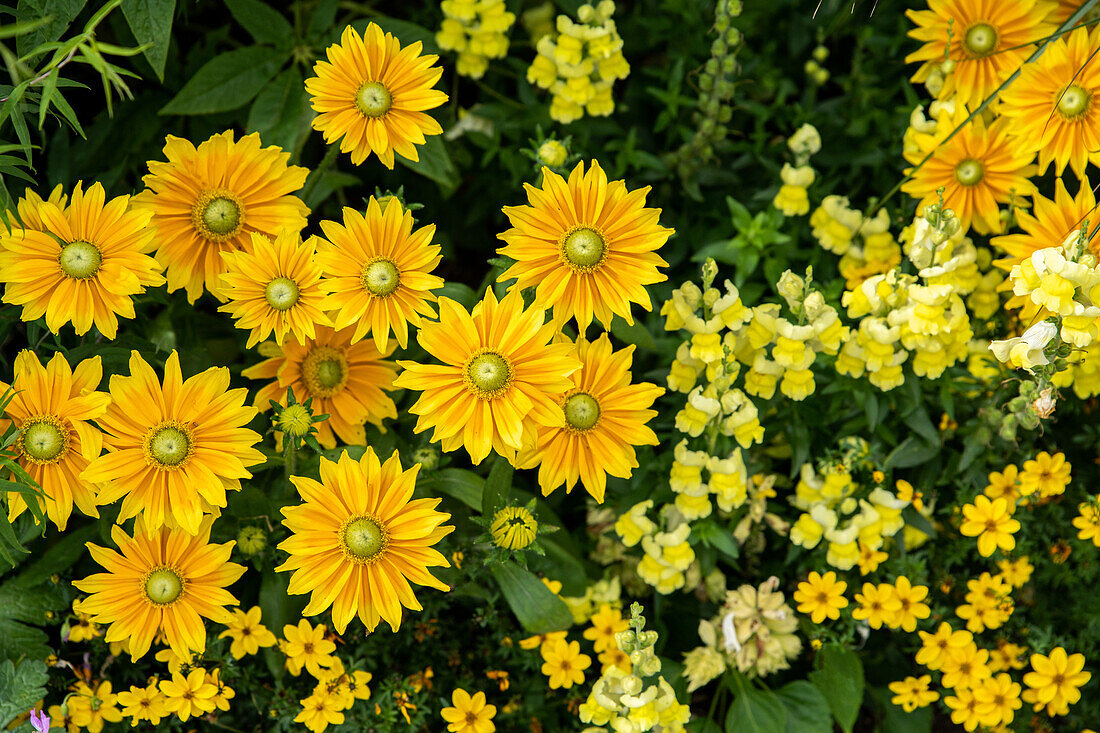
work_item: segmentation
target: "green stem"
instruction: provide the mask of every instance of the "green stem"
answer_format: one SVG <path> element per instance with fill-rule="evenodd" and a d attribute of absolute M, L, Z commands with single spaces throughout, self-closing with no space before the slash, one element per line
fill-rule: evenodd
<path fill-rule="evenodd" d="M 308 200 L 310 196 L 317 186 L 321 179 L 334 162 L 339 152 L 339 144 L 335 143 L 329 144 L 326 154 L 316 169 L 311 172 L 301 192 L 300 197 L 303 201 Z"/>

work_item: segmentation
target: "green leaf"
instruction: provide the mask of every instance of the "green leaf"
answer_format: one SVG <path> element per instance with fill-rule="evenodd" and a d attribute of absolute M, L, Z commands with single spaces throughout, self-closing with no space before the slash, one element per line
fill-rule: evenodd
<path fill-rule="evenodd" d="M 616 338 L 625 343 L 634 345 L 645 351 L 656 351 L 656 344 L 652 335 L 644 323 L 636 318 L 633 324 L 629 324 L 620 316 L 615 316 L 611 324 L 611 332 Z"/>
<path fill-rule="evenodd" d="M 396 154 L 395 159 L 401 164 L 434 181 L 442 187 L 445 194 L 450 194 L 458 187 L 460 180 L 459 175 L 446 150 L 446 146 L 439 135 L 435 135 L 426 137 L 426 143 L 417 147 L 419 162 L 415 162 Z"/>
<path fill-rule="evenodd" d="M 289 584 L 289 573 L 264 573 L 259 592 L 259 605 L 261 609 L 262 621 L 276 636 L 282 637 L 284 626 L 297 624 L 307 600 L 305 596 L 290 596 L 288 592 Z"/>
<path fill-rule="evenodd" d="M 199 115 L 227 111 L 239 108 L 251 101 L 276 74 L 288 58 L 286 51 L 262 47 L 249 47 L 220 54 L 203 65 L 168 104 L 160 110 L 160 114 Z"/>
<path fill-rule="evenodd" d="M 64 536 L 51 546 L 34 562 L 21 571 L 10 583 L 15 588 L 29 588 L 44 583 L 52 574 L 68 570 L 84 554 L 87 542 L 95 540 L 98 536 L 98 525 L 92 524 L 78 529 L 70 529 Z"/>
<path fill-rule="evenodd" d="M 514 469 L 508 461 L 500 456 L 495 456 L 486 481 L 482 499 L 481 511 L 485 517 L 490 518 L 496 511 L 507 503 L 510 492 Z"/>
<path fill-rule="evenodd" d="M 47 633 L 37 626 L 45 622 L 47 612 L 60 610 L 64 605 L 59 589 L 51 585 L 28 588 L 17 585 L 13 580 L 0 587 L 0 659 L 18 660 L 23 657 L 34 659 L 43 659 L 51 653 Z"/>
<path fill-rule="evenodd" d="M 20 0 L 17 5 L 16 16 L 21 21 L 38 21 L 48 17 L 48 22 L 39 25 L 29 32 L 17 38 L 16 47 L 19 55 L 24 56 L 42 44 L 56 41 L 85 6 L 87 0 Z"/>
<path fill-rule="evenodd" d="M 787 710 L 787 733 L 832 733 L 831 711 L 822 693 L 812 684 L 805 680 L 797 680 L 786 685 L 775 692 Z"/>
<path fill-rule="evenodd" d="M 264 87 L 255 100 L 250 110 L 247 125 L 248 132 L 258 132 L 265 145 L 276 145 L 287 151 L 295 151 L 309 131 L 313 113 L 309 107 L 302 76 L 297 67 L 291 67 L 282 72 Z"/>
<path fill-rule="evenodd" d="M 266 3 L 258 0 L 226 0 L 226 4 L 234 18 L 258 43 L 286 47 L 292 47 L 294 40 L 293 28 L 283 15 Z"/>
<path fill-rule="evenodd" d="M 544 571 L 547 576 L 562 582 L 561 594 L 569 596 L 580 596 L 584 595 L 588 582 L 587 574 L 582 563 L 578 557 L 557 541 L 547 536 L 539 536 L 538 543 L 546 553 L 543 557 L 530 557 L 529 561 L 535 569 Z"/>
<path fill-rule="evenodd" d="M 467 285 L 461 283 L 451 282 L 447 282 L 440 288 L 434 291 L 438 297 L 448 297 L 456 301 L 468 310 L 471 310 L 478 300 L 478 295 Z"/>
<path fill-rule="evenodd" d="M 865 683 L 862 663 L 856 653 L 841 646 L 831 645 L 822 649 L 815 661 L 816 671 L 809 673 L 809 679 L 821 692 L 826 700 L 835 720 L 845 733 L 851 733 L 862 704 Z"/>
<path fill-rule="evenodd" d="M 731 560 L 736 560 L 739 556 L 739 548 L 731 533 L 727 529 L 712 521 L 704 521 L 696 524 L 692 532 L 693 536 L 700 538 L 705 545 L 714 547 L 724 554 Z"/>
<path fill-rule="evenodd" d="M 174 16 L 176 0 L 123 0 L 122 11 L 132 33 L 139 44 L 146 47 L 143 52 L 146 59 L 159 79 L 163 81 Z"/>
<path fill-rule="evenodd" d="M 506 600 L 522 626 L 533 635 L 569 629 L 573 622 L 572 615 L 565 603 L 547 588 L 545 584 L 532 573 L 520 567 L 511 560 L 503 563 L 490 565 L 490 571 L 497 582 Z"/>
<path fill-rule="evenodd" d="M 17 666 L 11 661 L 0 663 L 0 729 L 5 729 L 14 718 L 32 709 L 45 696 L 48 674 L 45 660 L 22 660 Z"/>
<path fill-rule="evenodd" d="M 771 690 L 757 690 L 740 672 L 732 672 L 732 687 L 735 691 L 735 699 L 726 716 L 726 733 L 785 733 L 787 729 L 787 711 L 781 699 Z"/>
<path fill-rule="evenodd" d="M 468 470 L 450 468 L 440 470 L 424 476 L 418 480 L 418 486 L 422 489 L 430 492 L 434 491 L 441 492 L 461 501 L 472 509 L 480 511 L 482 507 L 482 498 L 485 482 L 481 477 Z"/>

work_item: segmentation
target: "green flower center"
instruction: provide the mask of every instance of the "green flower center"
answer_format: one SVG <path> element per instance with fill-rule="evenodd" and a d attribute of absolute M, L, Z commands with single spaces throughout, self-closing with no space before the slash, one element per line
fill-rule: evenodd
<path fill-rule="evenodd" d="M 506 359 L 495 352 L 485 351 L 471 359 L 466 369 L 467 381 L 481 397 L 489 398 L 494 397 L 503 392 L 510 382 L 512 377 L 512 371 Z"/>
<path fill-rule="evenodd" d="M 381 82 L 374 81 L 363 84 L 355 95 L 355 105 L 364 116 L 374 118 L 382 117 L 392 108 L 392 96 L 387 88 Z"/>
<path fill-rule="evenodd" d="M 359 561 L 369 561 L 377 557 L 386 546 L 387 536 L 380 523 L 370 517 L 359 517 L 347 523 L 343 533 L 344 546 L 348 554 Z"/>
<path fill-rule="evenodd" d="M 202 219 L 205 226 L 213 233 L 220 236 L 228 235 L 236 230 L 240 223 L 240 209 L 234 201 L 226 197 L 217 197 L 208 202 L 202 212 Z"/>
<path fill-rule="evenodd" d="M 187 458 L 191 451 L 191 440 L 188 434 L 178 426 L 170 425 L 165 425 L 156 430 L 149 442 L 148 451 L 155 462 L 168 467 L 177 466 Z"/>
<path fill-rule="evenodd" d="M 567 424 L 571 428 L 577 431 L 586 431 L 591 429 L 599 419 L 600 413 L 599 403 L 590 395 L 582 392 L 572 395 L 566 399 L 563 407 Z"/>
<path fill-rule="evenodd" d="M 958 164 L 955 169 L 955 175 L 960 184 L 967 186 L 973 186 L 979 183 L 984 177 L 984 165 L 980 161 L 973 159 L 966 159 Z"/>
<path fill-rule="evenodd" d="M 380 297 L 385 297 L 395 292 L 400 283 L 400 274 L 394 263 L 387 259 L 377 259 L 365 265 L 362 271 L 360 280 L 365 289 L 373 295 Z"/>
<path fill-rule="evenodd" d="M 1091 98 L 1091 94 L 1089 90 L 1077 85 L 1071 85 L 1064 91 L 1059 100 L 1057 106 L 1058 111 L 1065 119 L 1074 119 L 1083 115 L 1088 109 Z"/>
<path fill-rule="evenodd" d="M 315 346 L 302 362 L 301 373 L 302 379 L 311 395 L 319 397 L 331 397 L 338 393 L 346 384 L 348 373 L 346 357 L 342 351 L 329 346 Z"/>
<path fill-rule="evenodd" d="M 302 404 L 293 404 L 282 410 L 279 416 L 278 425 L 281 431 L 295 437 L 303 437 L 308 433 L 312 424 L 310 412 Z"/>
<path fill-rule="evenodd" d="M 169 605 L 178 599 L 183 589 L 183 582 L 179 575 L 171 569 L 166 567 L 161 567 L 151 572 L 146 579 L 145 586 L 146 597 L 152 602 L 159 605 Z"/>
<path fill-rule="evenodd" d="M 606 243 L 603 237 L 593 229 L 585 228 L 580 228 L 567 235 L 562 246 L 562 253 L 567 262 L 577 270 L 584 271 L 589 271 L 594 269 L 602 262 L 606 255 Z"/>
<path fill-rule="evenodd" d="M 79 240 L 67 244 L 63 247 L 59 256 L 59 262 L 62 272 L 68 277 L 74 279 L 87 279 L 96 275 L 102 263 L 102 256 L 98 248 L 89 242 Z"/>
<path fill-rule="evenodd" d="M 33 461 L 37 463 L 52 463 L 60 457 L 66 448 L 67 437 L 59 425 L 51 419 L 34 422 L 25 426 L 21 434 L 22 451 Z"/>
<path fill-rule="evenodd" d="M 278 311 L 285 311 L 291 308 L 298 302 L 300 293 L 298 286 L 294 281 L 286 277 L 279 277 L 269 282 L 265 289 L 265 299 L 272 308 Z"/>
<path fill-rule="evenodd" d="M 998 36 L 996 29 L 988 23 L 979 23 L 968 29 L 964 38 L 964 45 L 969 52 L 975 56 L 986 56 L 993 52 L 997 44 Z"/>

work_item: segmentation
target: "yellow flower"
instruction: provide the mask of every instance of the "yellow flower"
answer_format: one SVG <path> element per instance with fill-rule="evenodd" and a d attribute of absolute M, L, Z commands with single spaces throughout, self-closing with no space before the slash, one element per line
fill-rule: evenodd
<path fill-rule="evenodd" d="M 336 328 L 341 329 L 355 324 L 353 342 L 371 333 L 379 352 L 385 352 L 391 330 L 401 348 L 408 347 L 408 325 L 419 327 L 423 316 L 435 317 L 435 312 L 429 302 L 436 300 L 431 290 L 444 286 L 443 279 L 431 273 L 441 260 L 440 247 L 430 243 L 435 231 L 435 225 L 428 225 L 413 231 L 413 216 L 395 197 L 389 197 L 384 207 L 372 196 L 369 200 L 365 216 L 350 208 L 343 208 L 343 225 L 330 221 L 322 221 L 320 225 L 326 238 L 319 241 L 317 260 L 325 275 L 320 286 L 329 294 L 324 304 L 325 310 L 332 311 Z"/>
<path fill-rule="evenodd" d="M 1052 33 L 1056 28 L 1045 19 L 1056 4 L 1042 0 L 1017 0 L 1013 2 L 988 4 L 980 0 L 946 0 L 930 4 L 930 10 L 907 10 L 906 15 L 917 25 L 908 34 L 925 45 L 906 57 L 906 62 L 922 61 L 922 66 L 911 79 L 915 82 L 924 82 L 932 71 L 938 68 L 945 56 L 955 64 L 953 71 L 947 75 L 938 97 L 947 100 L 954 96 L 957 104 L 975 108 L 1008 76 L 1022 66 L 1033 50 L 1032 44 Z"/>
<path fill-rule="evenodd" d="M 567 635 L 566 631 L 550 632 L 545 634 L 541 634 L 526 638 L 519 641 L 520 649 L 529 650 L 540 648 L 547 644 L 557 640 L 565 640 Z M 545 583 L 547 579 L 543 579 Z"/>
<path fill-rule="evenodd" d="M 320 463 L 320 483 L 307 477 L 290 477 L 304 502 L 300 505 L 281 509 L 292 535 L 278 546 L 291 556 L 275 571 L 294 571 L 289 584 L 289 594 L 311 593 L 311 600 L 302 613 L 311 617 L 332 606 L 332 621 L 338 633 L 344 633 L 348 623 L 357 615 L 370 632 L 384 619 L 395 631 L 399 629 L 404 607 L 421 611 L 409 582 L 446 591 L 450 589 L 430 574 L 429 567 L 450 567 L 445 557 L 431 547 L 454 529 L 443 524 L 451 515 L 435 511 L 440 499 L 412 499 L 419 464 L 403 472 L 397 451 L 383 464 L 369 446 L 357 462 L 344 451 L 337 463 L 322 457 Z"/>
<path fill-rule="evenodd" d="M 848 606 L 848 601 L 843 594 L 848 584 L 838 580 L 835 572 L 830 571 L 822 575 L 815 571 L 811 571 L 806 581 L 800 582 L 792 597 L 798 603 L 797 610 L 802 613 L 809 614 L 814 623 L 820 624 L 827 618 L 835 620 L 840 618 L 840 609 Z"/>
<path fill-rule="evenodd" d="M 874 548 L 874 546 L 860 541 L 859 546 L 859 556 L 857 562 L 861 575 L 867 575 L 877 570 L 880 564 L 888 558 L 888 553 Z"/>
<path fill-rule="evenodd" d="M 249 250 L 253 231 L 273 239 L 285 229 L 298 233 L 305 225 L 309 209 L 293 193 L 301 188 L 309 171 L 303 167 L 286 165 L 290 156 L 274 145 L 263 149 L 257 132 L 234 141 L 234 133 L 229 129 L 196 146 L 187 140 L 169 135 L 163 150 L 168 162 L 149 161 L 150 173 L 142 178 L 147 189 L 133 198 L 133 208 L 152 213 L 151 228 L 155 228 L 156 258 L 165 268 L 169 293 L 184 288 L 189 302 L 196 302 L 205 288 L 216 294 L 225 265 L 219 254 L 226 251 Z"/>
<path fill-rule="evenodd" d="M 1015 716 L 1015 711 L 1023 705 L 1020 698 L 1021 688 L 1020 684 L 1013 681 L 1008 674 L 1002 673 L 985 679 L 973 690 L 980 725 L 991 727 L 1011 723 Z"/>
<path fill-rule="evenodd" d="M 878 629 L 884 624 L 891 626 L 901 608 L 901 602 L 894 591 L 893 587 L 887 584 L 880 584 L 876 586 L 870 583 L 864 583 L 862 594 L 855 594 L 855 600 L 861 606 L 853 610 L 853 617 L 858 620 L 866 620 L 872 629 Z"/>
<path fill-rule="evenodd" d="M 590 619 L 591 627 L 583 632 L 584 638 L 592 641 L 596 652 L 601 653 L 616 647 L 616 634 L 627 630 L 629 623 L 623 618 L 619 609 L 614 608 L 608 604 L 602 604 L 599 609 Z"/>
<path fill-rule="evenodd" d="M 907 577 L 899 576 L 892 589 L 894 598 L 899 602 L 900 606 L 892 618 L 884 620 L 892 628 L 901 628 L 908 632 L 916 631 L 917 620 L 928 618 L 931 612 L 929 606 L 923 602 L 928 595 L 929 590 L 927 586 L 919 585 L 913 586 Z"/>
<path fill-rule="evenodd" d="M 497 511 L 493 516 L 490 526 L 490 531 L 494 542 L 497 546 L 505 549 L 514 550 L 522 549 L 530 546 L 537 536 L 538 525 L 531 513 L 524 507 L 506 507 Z"/>
<path fill-rule="evenodd" d="M 1015 506 L 1019 496 L 1018 485 L 1018 467 L 1011 463 L 1001 472 L 989 472 L 988 477 L 988 483 L 983 493 L 992 500 L 1004 497 L 1011 506 Z"/>
<path fill-rule="evenodd" d="M 1100 91 L 1100 66 L 1091 56 L 1100 39 L 1095 29 L 1079 28 L 1046 44 L 1043 55 L 1034 62 L 1023 65 L 1020 77 L 1002 93 L 1000 113 L 1012 122 L 1013 144 L 1038 152 L 1039 174 L 1044 173 L 1051 163 L 1055 163 L 1055 173 L 1061 175 L 1067 164 L 1080 179 L 1084 179 L 1084 172 L 1089 163 L 1100 164 L 1100 112 L 1097 108 L 1096 96 Z"/>
<path fill-rule="evenodd" d="M 455 300 L 440 298 L 440 322 L 424 324 L 416 336 L 419 344 L 443 365 L 421 364 L 409 361 L 398 362 L 404 371 L 394 382 L 395 386 L 422 392 L 409 411 L 419 416 L 415 429 L 416 434 L 434 427 L 432 442 L 439 441 L 448 453 L 463 445 L 477 465 L 493 450 L 510 461 L 524 445 L 525 434 L 540 426 L 564 428 L 566 419 L 555 399 L 573 386 L 569 377 L 581 364 L 569 353 L 574 349 L 570 343 L 551 343 L 556 328 L 544 321 L 543 311 L 535 307 L 525 309 L 519 290 L 514 290 L 498 302 L 490 289 L 485 296 L 469 313 Z"/>
<path fill-rule="evenodd" d="M 940 670 L 954 651 L 973 645 L 973 635 L 968 631 L 962 630 L 954 631 L 949 623 L 942 622 L 936 632 L 931 634 L 923 631 L 918 632 L 922 640 L 922 646 L 916 655 L 916 662 L 923 665 L 933 671 Z"/>
<path fill-rule="evenodd" d="M 301 700 L 302 709 L 296 717 L 295 722 L 303 723 L 312 733 L 319 733 L 325 730 L 330 725 L 339 725 L 344 723 L 345 719 L 341 697 L 325 688 L 321 688 L 309 697 Z"/>
<path fill-rule="evenodd" d="M 1052 455 L 1044 451 L 1038 454 L 1034 460 L 1025 461 L 1019 477 L 1020 483 L 1020 493 L 1025 496 L 1030 496 L 1037 493 L 1041 497 L 1050 497 L 1064 493 L 1065 487 L 1069 484 L 1071 476 L 1071 464 L 1066 461 L 1064 454 L 1060 452 Z"/>
<path fill-rule="evenodd" d="M 1036 712 L 1046 706 L 1048 715 L 1062 715 L 1068 713 L 1068 706 L 1076 703 L 1082 697 L 1079 688 L 1085 685 L 1091 678 L 1091 673 L 1083 670 L 1085 659 L 1082 654 L 1069 655 L 1063 647 L 1057 647 L 1047 656 L 1036 653 L 1031 656 L 1032 671 L 1025 674 L 1023 680 L 1028 689 L 1024 693 L 1024 700 L 1033 704 Z"/>
<path fill-rule="evenodd" d="M 1000 638 L 996 649 L 991 650 L 989 665 L 991 672 L 997 672 L 1007 670 L 1023 669 L 1026 665 L 1023 656 L 1027 651 L 1026 647 L 1011 643 Z"/>
<path fill-rule="evenodd" d="M 1021 588 L 1028 582 L 1035 568 L 1029 561 L 1028 556 L 1025 555 L 1015 560 L 1002 560 L 998 562 L 1001 577 L 1014 588 Z"/>
<path fill-rule="evenodd" d="M 595 317 L 608 329 L 615 314 L 632 324 L 631 303 L 637 303 L 647 310 L 653 309 L 646 286 L 668 279 L 656 269 L 668 265 L 657 253 L 674 231 L 659 224 L 661 210 L 644 207 L 650 187 L 629 191 L 624 181 L 608 182 L 606 174 L 595 160 L 586 172 L 582 161 L 571 171 L 568 180 L 544 167 L 541 189 L 525 184 L 530 206 L 503 207 L 513 227 L 498 236 L 508 244 L 497 252 L 517 261 L 499 276 L 498 283 L 516 279 L 509 292 L 535 287 L 534 307 L 552 308 L 555 322 L 559 325 L 574 317 L 582 334 Z"/>
<path fill-rule="evenodd" d="M 232 617 L 224 606 L 237 604 L 237 600 L 225 589 L 244 573 L 245 567 L 228 561 L 234 543 L 209 544 L 211 518 L 203 520 L 195 537 L 181 528 L 150 529 L 139 516 L 132 538 L 118 525 L 112 527 L 111 536 L 120 553 L 88 543 L 92 558 L 106 570 L 73 584 L 90 595 L 80 603 L 80 610 L 91 615 L 96 623 L 110 624 L 104 638 L 107 643 L 126 640 L 131 657 L 136 660 L 145 654 L 159 633 L 176 654 L 183 656 L 190 650 L 199 651 L 205 649 L 206 635 L 202 617 L 223 624 Z"/>
<path fill-rule="evenodd" d="M 45 316 L 47 328 L 56 334 L 65 323 L 71 322 L 78 336 L 87 333 L 94 325 L 105 338 L 115 339 L 118 327 L 118 317 L 135 318 L 132 297 L 165 282 L 160 265 L 148 254 L 154 246 L 150 215 L 130 206 L 130 196 L 121 196 L 106 202 L 104 187 L 97 182 L 84 191 L 78 182 L 67 209 L 48 201 L 38 206 L 43 230 L 15 228 L 0 230 L 0 282 L 6 284 L 2 302 L 22 306 L 21 319 L 30 322 Z"/>
<path fill-rule="evenodd" d="M 122 712 L 116 707 L 117 695 L 112 692 L 112 684 L 107 681 L 100 682 L 94 687 L 82 681 L 77 683 L 74 693 L 67 700 L 70 710 L 73 724 L 92 733 L 99 733 L 103 730 L 105 723 L 116 723 L 122 720 Z"/>
<path fill-rule="evenodd" d="M 167 706 L 167 700 L 159 688 L 155 680 L 145 687 L 131 686 L 128 691 L 122 691 L 117 694 L 117 702 L 122 708 L 122 715 L 131 717 L 131 726 L 135 727 L 138 722 L 147 721 L 154 725 L 160 724 L 161 719 L 170 715 Z"/>
<path fill-rule="evenodd" d="M 218 309 L 236 319 L 236 327 L 250 331 L 246 347 L 251 348 L 274 333 L 276 344 L 282 344 L 288 335 L 300 343 L 315 338 L 315 325 L 332 325 L 322 308 L 323 295 L 320 285 L 320 269 L 314 261 L 314 245 L 312 241 L 303 243 L 296 232 L 284 229 L 273 242 L 262 234 L 251 233 L 251 247 L 244 251 L 228 250 L 221 253 L 225 267 L 218 296 L 228 301 Z"/>
<path fill-rule="evenodd" d="M 305 87 L 310 96 L 313 110 L 318 113 L 312 124 L 330 145 L 341 138 L 340 151 L 351 154 L 351 161 L 358 166 L 373 152 L 388 169 L 393 169 L 395 152 L 412 161 L 419 161 L 417 146 L 425 144 L 425 136 L 442 134 L 442 127 L 426 111 L 440 106 L 448 100 L 447 94 L 431 88 L 442 75 L 442 67 L 433 66 L 438 57 L 434 55 L 421 55 L 422 43 L 418 41 L 402 48 L 398 39 L 371 22 L 362 37 L 350 25 L 344 29 L 339 43 L 331 45 L 326 51 L 327 61 L 318 61 L 314 67 L 315 77 L 306 80 Z"/>
<path fill-rule="evenodd" d="M 955 647 L 949 647 L 944 657 L 941 669 L 943 673 L 942 683 L 944 687 L 959 689 L 971 689 L 982 680 L 991 676 L 991 671 L 988 666 L 989 654 L 987 650 L 977 648 L 971 639 L 966 645 Z"/>
<path fill-rule="evenodd" d="M 102 636 L 102 630 L 91 619 L 90 615 L 80 611 L 80 600 L 74 600 L 72 606 L 77 621 L 70 623 L 67 638 L 63 637 L 63 641 L 78 643 Z"/>
<path fill-rule="evenodd" d="M 965 232 L 972 227 L 977 233 L 986 234 L 1003 230 L 998 205 L 1008 203 L 1010 199 L 1032 194 L 1036 189 L 1028 178 L 1035 172 L 1031 162 L 1035 155 L 1007 142 L 1009 124 L 1005 118 L 999 118 L 987 125 L 979 114 L 951 139 L 939 144 L 931 158 L 918 169 L 911 169 L 912 177 L 901 189 L 920 200 L 919 208 L 923 209 L 938 201 L 938 191 L 942 186 L 944 203 L 956 213 L 961 231 Z M 942 115 L 943 136 L 962 122 L 969 113 L 965 106 L 958 104 L 955 116 Z"/>
<path fill-rule="evenodd" d="M 953 696 L 947 696 L 944 701 L 947 706 L 951 711 L 951 719 L 955 724 L 963 726 L 966 731 L 974 731 L 980 723 L 980 717 L 977 711 L 978 703 L 970 687 L 955 687 Z"/>
<path fill-rule="evenodd" d="M 1 429 L 13 423 L 19 432 L 13 445 L 19 464 L 42 489 L 43 499 L 38 500 L 47 517 L 61 530 L 65 529 L 74 505 L 86 516 L 98 517 L 95 484 L 79 478 L 89 462 L 101 455 L 103 436 L 89 421 L 101 417 L 110 403 L 110 395 L 95 391 L 102 378 L 102 367 L 99 355 L 85 360 L 72 370 L 62 353 L 55 353 L 44 369 L 34 351 L 23 350 L 15 357 L 12 385 L 0 382 L 0 395 L 13 390 L 0 422 Z M 28 508 L 22 494 L 6 493 L 8 518 L 12 520 Z"/>
<path fill-rule="evenodd" d="M 1100 495 L 1087 502 L 1078 504 L 1079 516 L 1073 518 L 1072 523 L 1078 530 L 1078 538 L 1082 540 L 1091 541 L 1095 546 L 1100 547 Z"/>
<path fill-rule="evenodd" d="M 226 623 L 227 629 L 220 634 L 218 638 L 230 637 L 232 640 L 230 652 L 234 658 L 240 659 L 247 655 L 257 654 L 261 647 L 270 647 L 276 644 L 276 640 L 272 632 L 261 623 L 261 610 L 259 606 L 254 606 L 246 612 L 238 608 L 233 610 L 233 619 Z"/>
<path fill-rule="evenodd" d="M 614 526 L 616 532 L 625 546 L 630 547 L 636 546 L 643 538 L 655 532 L 657 528 L 656 524 L 645 515 L 653 506 L 653 500 L 647 500 L 634 505 L 625 513 L 619 516 Z"/>
<path fill-rule="evenodd" d="M 1015 548 L 1015 540 L 1013 534 L 1020 529 L 1020 523 L 1012 518 L 1005 498 L 998 498 L 992 501 L 985 495 L 978 495 L 972 504 L 967 504 L 962 507 L 964 520 L 960 527 L 961 534 L 970 537 L 978 537 L 978 551 L 984 557 L 989 557 L 999 548 L 1006 552 Z"/>
<path fill-rule="evenodd" d="M 340 662 L 333 654 L 336 648 L 335 643 L 325 637 L 326 629 L 325 625 L 319 623 L 315 628 L 304 617 L 295 625 L 286 624 L 282 630 L 285 641 L 279 642 L 279 647 L 286 657 L 286 669 L 294 676 L 299 676 L 303 667 L 315 677 L 323 676 L 322 668 L 329 668 Z"/>
<path fill-rule="evenodd" d="M 191 535 L 198 533 L 204 514 L 227 506 L 226 490 L 239 490 L 241 479 L 252 477 L 247 467 L 264 463 L 264 454 L 252 447 L 262 439 L 259 434 L 245 427 L 257 411 L 244 405 L 247 389 L 229 389 L 229 370 L 221 366 L 183 380 L 177 351 L 172 352 L 165 363 L 163 383 L 137 350 L 130 353 L 130 376 L 113 375 L 110 381 L 112 404 L 99 421 L 108 453 L 92 461 L 80 476 L 85 481 L 103 483 L 96 502 L 103 506 L 122 498 L 119 523 L 140 513 L 149 532 L 164 526 L 181 528 Z"/>
<path fill-rule="evenodd" d="M 910 676 L 900 681 L 889 683 L 888 687 L 895 694 L 891 699 L 892 704 L 901 706 L 905 712 L 912 712 L 918 708 L 926 706 L 939 699 L 939 693 L 928 688 L 931 681 L 931 675 L 924 675 L 918 678 Z"/>
<path fill-rule="evenodd" d="M 170 713 L 175 713 L 181 721 L 185 722 L 192 716 L 197 717 L 215 710 L 216 704 L 213 699 L 218 693 L 217 687 L 202 668 L 196 668 L 187 675 L 174 674 L 172 679 L 160 681 L 159 688 L 165 699 L 165 709 Z"/>
<path fill-rule="evenodd" d="M 456 688 L 452 693 L 451 699 L 453 707 L 446 707 L 441 710 L 441 716 L 447 723 L 447 730 L 456 733 L 491 733 L 497 729 L 492 720 L 496 713 L 496 706 L 486 703 L 486 697 L 484 692 L 478 691 L 472 696 L 461 688 Z"/>
<path fill-rule="evenodd" d="M 583 671 L 591 665 L 591 658 L 587 655 L 580 653 L 579 643 L 575 641 L 569 642 L 563 639 L 557 639 L 543 644 L 540 650 L 544 662 L 541 668 L 542 673 L 549 678 L 549 685 L 550 689 L 569 688 L 575 684 L 579 685 L 584 683 L 585 676 Z"/>
<path fill-rule="evenodd" d="M 634 346 L 614 352 L 606 332 L 594 342 L 578 338 L 575 354 L 583 366 L 572 375 L 574 387 L 558 397 L 561 425 L 539 425 L 531 443 L 517 455 L 516 466 L 523 468 L 539 466 L 539 482 L 543 495 L 548 495 L 564 483 L 567 494 L 579 482 L 597 502 L 603 502 L 607 477 L 629 478 L 638 464 L 634 445 L 658 445 L 657 435 L 645 424 L 658 414 L 649 407 L 664 389 L 648 383 L 632 384 L 630 370 Z"/>

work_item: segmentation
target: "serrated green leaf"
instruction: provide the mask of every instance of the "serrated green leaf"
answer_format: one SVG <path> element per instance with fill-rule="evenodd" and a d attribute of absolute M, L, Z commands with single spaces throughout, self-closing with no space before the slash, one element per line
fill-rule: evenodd
<path fill-rule="evenodd" d="M 164 73 L 174 16 L 176 0 L 123 0 L 121 9 L 131 31 L 140 45 L 147 46 L 143 52 L 146 59 L 159 79 L 163 81 Z"/>
<path fill-rule="evenodd" d="M 572 615 L 565 603 L 532 573 L 520 567 L 512 561 L 490 565 L 490 571 L 500 587 L 502 593 L 522 626 L 531 633 L 540 634 L 568 629 L 573 623 Z"/>
<path fill-rule="evenodd" d="M 0 729 L 7 729 L 8 724 L 15 718 L 31 709 L 45 696 L 48 677 L 47 667 L 44 660 L 28 659 L 20 661 L 18 665 L 10 661 L 0 662 Z"/>
<path fill-rule="evenodd" d="M 26 588 L 9 581 L 0 587 L 0 659 L 18 660 L 23 657 L 34 659 L 43 659 L 51 653 L 47 635 L 38 625 L 44 623 L 48 612 L 60 610 L 64 604 L 59 589 L 51 585 Z"/>
<path fill-rule="evenodd" d="M 294 40 L 293 28 L 282 14 L 266 3 L 258 0 L 226 0 L 226 4 L 234 18 L 258 43 L 287 47 L 292 47 Z"/>
<path fill-rule="evenodd" d="M 169 103 L 160 110 L 160 114 L 198 115 L 234 110 L 250 102 L 278 72 L 288 58 L 287 51 L 264 47 L 250 47 L 226 52 L 215 57 L 202 66 Z"/>

